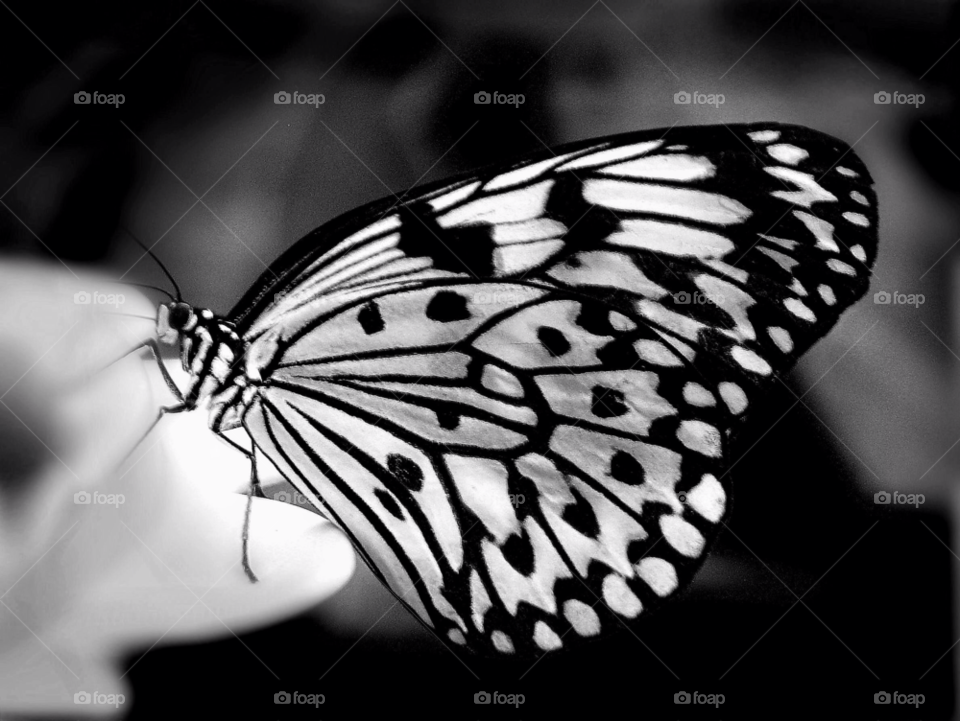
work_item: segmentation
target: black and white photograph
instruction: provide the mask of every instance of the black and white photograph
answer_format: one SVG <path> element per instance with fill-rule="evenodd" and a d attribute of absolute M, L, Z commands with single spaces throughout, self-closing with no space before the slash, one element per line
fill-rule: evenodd
<path fill-rule="evenodd" d="M 739 719 L 770 718 L 957 719 L 960 699 L 960 1 L 682 0 L 475 0 L 185 0 L 67 4 L 0 0 L 0 720 L 297 719 Z"/>

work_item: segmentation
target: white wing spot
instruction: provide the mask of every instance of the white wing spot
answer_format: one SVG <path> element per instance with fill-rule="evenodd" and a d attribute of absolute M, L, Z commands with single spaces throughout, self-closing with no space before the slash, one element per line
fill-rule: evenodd
<path fill-rule="evenodd" d="M 501 631 L 497 630 L 492 632 L 491 636 L 491 640 L 495 648 L 499 651 L 505 654 L 512 654 L 515 650 L 511 639 L 508 635 Z"/>
<path fill-rule="evenodd" d="M 734 199 L 713 193 L 689 189 L 609 179 L 587 179 L 583 186 L 583 197 L 588 202 L 617 210 L 650 213 L 673 216 L 719 225 L 739 224 L 752 215 L 752 211 Z"/>
<path fill-rule="evenodd" d="M 682 337 L 692 341 L 697 341 L 700 330 L 706 327 L 704 324 L 680 313 L 675 312 L 654 301 L 642 300 L 637 303 L 637 308 L 642 315 L 666 329 Z"/>
<path fill-rule="evenodd" d="M 520 222 L 533 219 L 543 214 L 549 192 L 555 182 L 551 180 L 546 180 L 539 183 L 500 194 L 480 198 L 449 211 L 443 215 L 437 217 L 437 223 L 444 228 L 485 223 L 495 224 Z"/>
<path fill-rule="evenodd" d="M 636 568 L 639 575 L 659 597 L 665 597 L 674 591 L 678 583 L 676 571 L 673 565 L 666 560 L 656 557 L 645 557 L 638 562 Z"/>
<path fill-rule="evenodd" d="M 484 366 L 481 378 L 481 384 L 487 389 L 499 394 L 517 398 L 523 397 L 524 393 L 523 388 L 518 378 L 508 371 L 495 365 L 488 364 Z"/>
<path fill-rule="evenodd" d="M 573 256 L 578 264 L 575 268 L 567 264 L 559 264 L 547 273 L 555 279 L 571 285 L 606 286 L 623 289 L 633 293 L 656 299 L 667 295 L 669 291 L 651 280 L 629 259 L 619 252 L 607 251 L 587 251 Z"/>
<path fill-rule="evenodd" d="M 780 132 L 773 130 L 765 130 L 761 131 L 755 131 L 747 134 L 755 143 L 767 143 L 775 141 L 780 138 Z"/>
<path fill-rule="evenodd" d="M 729 277 L 743 284 L 747 284 L 750 275 L 747 271 L 728 264 L 720 260 L 714 259 L 702 259 L 702 263 L 716 271 Z"/>
<path fill-rule="evenodd" d="M 684 399 L 688 404 L 699 407 L 713 407 L 716 403 L 716 399 L 710 391 L 698 383 L 688 382 L 683 389 L 683 395 Z"/>
<path fill-rule="evenodd" d="M 625 146 L 615 147 L 585 155 L 564 164 L 556 169 L 556 172 L 592 167 L 628 159 L 654 150 L 662 144 L 662 140 L 654 140 Z"/>
<path fill-rule="evenodd" d="M 862 262 L 866 262 L 866 253 L 864 249 L 861 245 L 855 245 L 850 248 L 851 254 L 858 260 Z"/>
<path fill-rule="evenodd" d="M 845 275 L 856 276 L 856 270 L 850 265 L 837 259 L 831 259 L 827 261 L 827 265 L 831 270 Z"/>
<path fill-rule="evenodd" d="M 824 284 L 818 285 L 818 291 L 822 299 L 827 305 L 832 306 L 836 303 L 836 297 L 832 287 Z"/>
<path fill-rule="evenodd" d="M 600 621 L 597 615 L 591 607 L 578 600 L 574 599 L 566 602 L 564 606 L 564 616 L 578 634 L 585 637 L 597 635 L 600 630 Z"/>
<path fill-rule="evenodd" d="M 848 168 L 840 166 L 836 168 L 837 172 L 845 176 L 855 178 L 859 175 L 854 171 Z"/>
<path fill-rule="evenodd" d="M 719 258 L 736 248 L 731 240 L 720 234 L 695 228 L 660 221 L 631 219 L 621 221 L 620 230 L 609 235 L 606 242 L 616 245 L 630 247 L 682 257 Z"/>
<path fill-rule="evenodd" d="M 539 265 L 564 247 L 564 243 L 560 238 L 529 243 L 510 245 L 496 249 L 493 254 L 494 265 L 499 276 L 519 273 L 529 270 Z"/>
<path fill-rule="evenodd" d="M 568 482 L 552 462 L 544 456 L 539 454 L 527 454 L 516 460 L 516 468 L 524 476 L 533 481 L 537 488 L 541 507 L 548 507 L 559 512 L 566 506 L 576 501 L 569 487 Z"/>
<path fill-rule="evenodd" d="M 698 557 L 702 552 L 705 542 L 703 535 L 690 523 L 677 515 L 665 515 L 660 517 L 660 526 L 664 536 L 670 545 L 683 555 L 692 558 Z"/>
<path fill-rule="evenodd" d="M 577 154 L 575 153 L 568 153 L 561 156 L 553 157 L 515 169 L 494 177 L 486 184 L 484 189 L 488 191 L 497 190 L 527 182 L 548 171 L 555 166 Z"/>
<path fill-rule="evenodd" d="M 533 638 L 536 644 L 542 649 L 546 651 L 555 650 L 562 647 L 562 641 L 558 634 L 543 621 L 538 621 L 534 628 Z"/>
<path fill-rule="evenodd" d="M 817 247 L 834 252 L 839 252 L 839 247 L 833 237 L 834 226 L 826 220 L 802 211 L 793 211 L 795 217 L 801 220 L 814 236 L 817 242 Z"/>
<path fill-rule="evenodd" d="M 713 177 L 716 167 L 705 157 L 685 155 L 656 155 L 639 158 L 600 169 L 602 174 L 640 178 L 666 180 L 681 182 L 688 182 Z"/>
<path fill-rule="evenodd" d="M 476 569 L 471 570 L 470 585 L 471 607 L 471 616 L 475 627 L 482 633 L 484 626 L 484 617 L 486 612 L 492 607 L 492 603 L 488 593 Z"/>
<path fill-rule="evenodd" d="M 448 633 L 449 640 L 459 645 L 466 645 L 466 639 L 463 634 L 459 629 L 451 629 Z"/>
<path fill-rule="evenodd" d="M 630 318 L 616 311 L 610 311 L 609 316 L 609 321 L 612 327 L 616 330 L 624 332 L 634 330 L 637 326 Z"/>
<path fill-rule="evenodd" d="M 717 479 L 712 474 L 705 474 L 698 485 L 687 492 L 687 503 L 700 515 L 711 522 L 715 523 L 720 520 L 725 510 L 726 496 L 724 489 Z"/>
<path fill-rule="evenodd" d="M 602 585 L 602 593 L 604 601 L 609 608 L 625 618 L 635 618 L 642 610 L 642 603 L 630 589 L 621 575 L 611 573 L 606 576 Z"/>
<path fill-rule="evenodd" d="M 547 218 L 538 217 L 530 220 L 494 225 L 492 235 L 494 241 L 499 244 L 521 243 L 554 238 L 561 236 L 567 231 L 567 227 L 561 222 Z"/>
<path fill-rule="evenodd" d="M 806 297 L 808 293 L 805 287 L 795 278 L 794 278 L 791 284 L 788 288 L 798 295 Z"/>
<path fill-rule="evenodd" d="M 696 354 L 695 350 L 690 346 L 670 335 L 658 329 L 654 328 L 655 332 L 667 343 L 669 344 L 688 360 L 692 362 Z"/>
<path fill-rule="evenodd" d="M 492 459 L 446 454 L 444 459 L 459 494 L 464 504 L 472 511 L 499 543 L 503 543 L 511 535 L 522 531 L 507 490 L 507 468 L 500 462 Z"/>
<path fill-rule="evenodd" d="M 775 244 L 778 245 L 787 250 L 792 250 L 798 245 L 798 241 L 789 240 L 763 234 L 757 234 L 762 238 Z"/>
<path fill-rule="evenodd" d="M 862 227 L 869 227 L 869 220 L 864 214 L 849 212 L 843 212 L 843 218 L 853 224 Z"/>
<path fill-rule="evenodd" d="M 746 394 L 740 386 L 735 383 L 726 381 L 719 384 L 718 389 L 721 396 L 731 413 L 738 415 L 746 409 L 748 402 Z"/>
<path fill-rule="evenodd" d="M 680 144 L 682 145 L 675 145 L 667 146 L 664 150 L 675 151 L 683 151 L 688 149 L 688 146 Z"/>
<path fill-rule="evenodd" d="M 745 369 L 763 375 L 768 375 L 772 372 L 772 368 L 766 361 L 753 351 L 741 346 L 734 346 L 731 351 L 731 355 L 735 361 Z"/>
<path fill-rule="evenodd" d="M 850 196 L 854 201 L 862 205 L 869 205 L 869 201 L 863 194 L 858 191 L 851 191 Z"/>
<path fill-rule="evenodd" d="M 800 263 L 792 257 L 775 250 L 762 246 L 758 246 L 757 249 L 761 252 L 775 261 L 782 268 L 789 273 L 791 273 L 793 268 Z"/>
<path fill-rule="evenodd" d="M 813 323 L 817 320 L 815 315 L 811 309 L 798 299 L 794 298 L 786 298 L 783 303 L 787 310 L 797 317 L 806 321 Z"/>
<path fill-rule="evenodd" d="M 814 202 L 827 201 L 837 201 L 837 197 L 819 185 L 813 175 L 788 168 L 775 166 L 763 168 L 766 172 L 781 180 L 785 180 L 795 185 L 799 189 L 795 191 L 773 191 L 771 195 L 796 205 L 810 208 Z"/>
<path fill-rule="evenodd" d="M 480 180 L 455 189 L 445 194 L 429 200 L 428 203 L 432 206 L 433 210 L 438 212 L 445 210 L 450 207 L 469 197 L 480 185 Z"/>
<path fill-rule="evenodd" d="M 676 434 L 677 439 L 686 447 L 708 457 L 717 458 L 721 456 L 721 439 L 719 430 L 714 426 L 702 421 L 692 420 L 686 420 L 681 422 Z"/>
<path fill-rule="evenodd" d="M 794 347 L 792 339 L 788 331 L 782 327 L 772 326 L 767 329 L 768 334 L 773 341 L 782 352 L 786 354 L 790 353 Z"/>
<path fill-rule="evenodd" d="M 642 339 L 635 342 L 634 347 L 637 353 L 641 359 L 655 365 L 670 367 L 674 367 L 683 365 L 683 360 L 669 350 L 663 343 L 656 341 L 646 339 Z"/>
<path fill-rule="evenodd" d="M 734 321 L 734 327 L 730 333 L 739 340 L 754 340 L 756 336 L 755 330 L 748 317 L 748 309 L 755 304 L 754 298 L 735 285 L 723 279 L 705 273 L 696 276 L 693 281 L 713 303 Z"/>
<path fill-rule="evenodd" d="M 805 149 L 789 144 L 777 144 L 768 146 L 767 151 L 771 157 L 780 162 L 790 165 L 796 165 L 807 158 L 809 154 Z"/>

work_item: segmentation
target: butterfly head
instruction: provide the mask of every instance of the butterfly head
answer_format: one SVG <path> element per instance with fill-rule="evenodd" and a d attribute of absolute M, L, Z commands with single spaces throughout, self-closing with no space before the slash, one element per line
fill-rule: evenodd
<path fill-rule="evenodd" d="M 166 344 L 173 345 L 178 343 L 182 334 L 191 331 L 197 324 L 197 314 L 194 308 L 188 304 L 180 301 L 175 301 L 170 303 L 162 304 L 158 307 L 157 326 L 157 334 L 160 341 Z"/>

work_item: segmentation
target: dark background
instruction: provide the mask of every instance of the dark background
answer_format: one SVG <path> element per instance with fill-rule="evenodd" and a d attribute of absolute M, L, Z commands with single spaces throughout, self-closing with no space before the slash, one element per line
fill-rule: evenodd
<path fill-rule="evenodd" d="M 550 145 L 610 133 L 677 124 L 771 120 L 805 123 L 855 144 L 877 181 L 882 225 L 875 287 L 926 294 L 927 303 L 912 316 L 868 305 L 783 386 L 777 386 L 740 436 L 733 516 L 694 586 L 636 630 L 577 653 L 549 656 L 534 665 L 488 664 L 450 651 L 415 624 L 363 570 L 337 598 L 298 618 L 242 637 L 221 642 L 131 651 L 132 718 L 216 715 L 346 718 L 362 710 L 414 715 L 547 717 L 548 713 L 614 713 L 640 718 L 836 712 L 917 718 L 951 718 L 955 697 L 953 572 L 951 501 L 956 465 L 947 451 L 955 437 L 951 245 L 960 234 L 956 203 L 960 172 L 957 108 L 960 8 L 949 2 L 502 2 L 164 2 L 57 5 L 9 0 L 0 11 L 0 193 L 0 248 L 72 266 L 96 264 L 130 281 L 165 283 L 129 238 L 133 232 L 167 262 L 189 302 L 226 313 L 270 261 L 308 230 L 365 201 Z M 926 493 L 920 509 L 875 506 L 872 494 L 883 489 Z M 272 704 L 278 690 L 326 694 L 320 711 Z M 676 106 L 671 96 L 681 89 L 726 95 L 722 108 Z M 293 89 L 326 96 L 318 109 L 274 105 L 273 92 Z M 872 704 L 880 690 L 925 694 L 920 711 Z M 474 105 L 473 94 L 482 89 L 525 94 L 520 108 Z M 873 105 L 872 95 L 880 90 L 925 93 L 919 108 Z M 525 694 L 523 707 L 474 706 L 473 695 L 482 690 Z M 673 705 L 678 690 L 725 694 L 721 709 Z M 120 108 L 74 105 L 79 90 L 125 94 Z M 882 323 L 875 345 L 843 357 L 874 317 Z M 844 362 L 805 402 L 795 401 L 842 356 Z M 917 478 L 943 454 L 937 469 Z"/>

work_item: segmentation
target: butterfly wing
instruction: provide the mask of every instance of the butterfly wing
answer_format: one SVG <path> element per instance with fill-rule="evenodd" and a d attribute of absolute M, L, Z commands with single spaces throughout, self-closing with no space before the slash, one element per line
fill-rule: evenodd
<path fill-rule="evenodd" d="M 493 653 L 539 653 L 603 633 L 648 612 L 690 580 L 729 505 L 728 447 L 731 431 L 775 373 L 787 369 L 865 291 L 876 250 L 876 203 L 864 165 L 839 141 L 806 129 L 780 125 L 682 128 L 569 146 L 519 164 L 425 190 L 398 207 L 382 201 L 317 231 L 253 290 L 237 316 L 264 382 L 242 421 L 254 442 L 302 492 L 347 532 L 372 568 L 422 621 L 450 641 Z"/>

